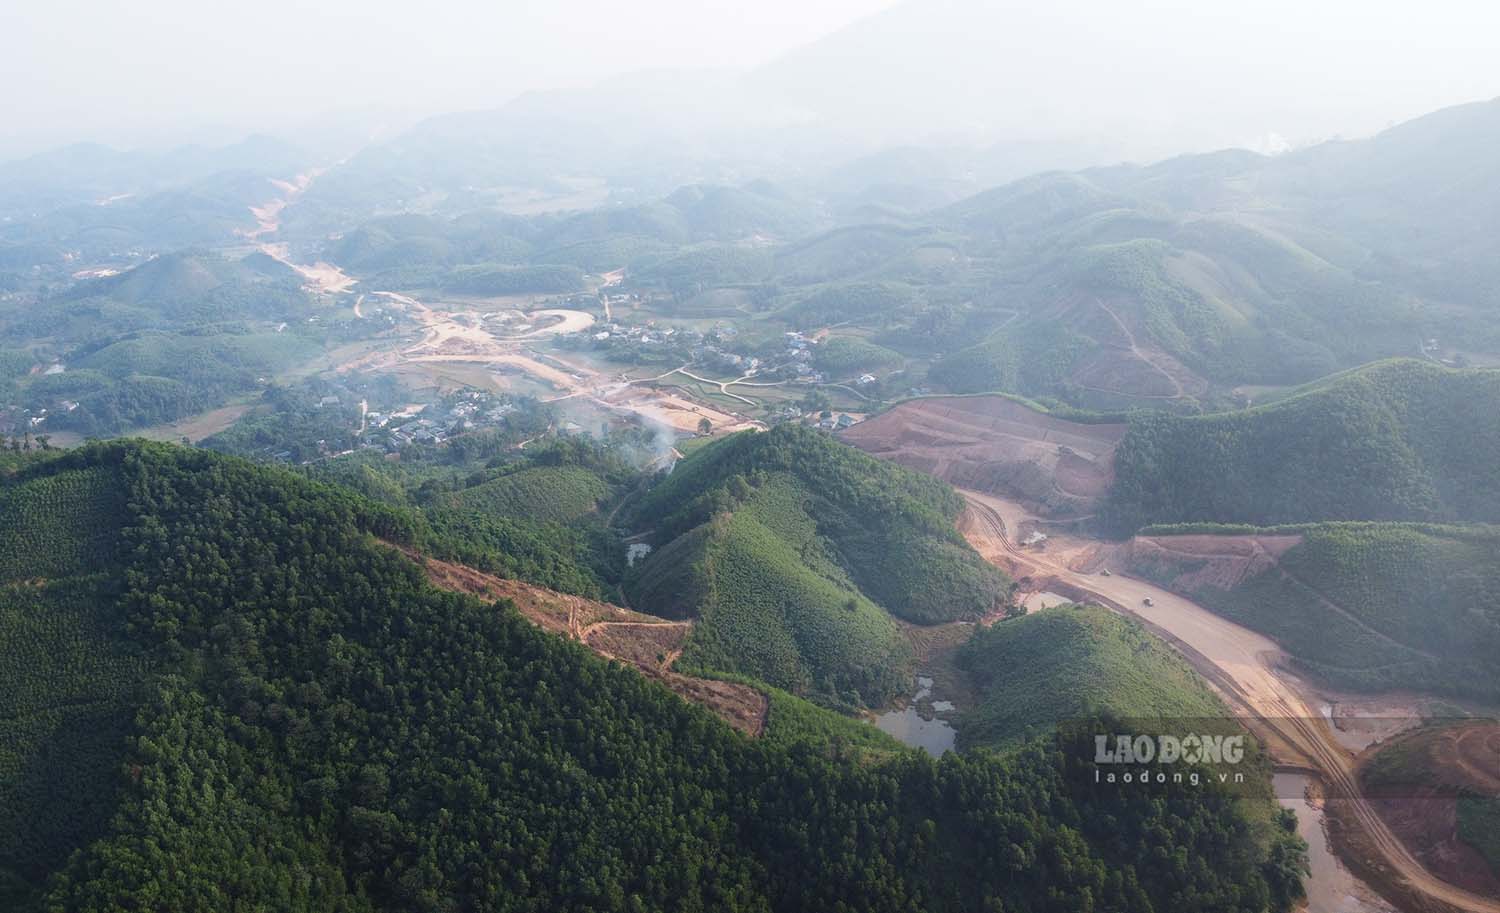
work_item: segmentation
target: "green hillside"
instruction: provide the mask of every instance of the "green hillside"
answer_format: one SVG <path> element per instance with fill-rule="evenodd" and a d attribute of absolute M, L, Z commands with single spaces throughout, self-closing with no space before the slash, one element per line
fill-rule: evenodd
<path fill-rule="evenodd" d="M 1039 735 L 1051 735 L 1060 723 L 1096 718 L 1135 719 L 1216 719 L 1225 716 L 1225 709 L 1184 661 L 1162 642 L 1135 622 L 1098 606 L 1063 605 L 977 629 L 958 654 L 957 661 L 973 681 L 982 700 L 962 715 L 957 722 L 959 747 L 1008 747 Z"/>
<path fill-rule="evenodd" d="M 14 404 L 46 417 L 40 433 L 64 431 L 85 435 L 108 435 L 181 419 L 264 385 L 266 380 L 314 358 L 331 339 L 345 339 L 369 328 L 347 329 L 332 314 L 318 313 L 300 275 L 263 253 L 235 261 L 197 250 L 157 256 L 116 275 L 80 281 L 66 288 L 0 302 L 0 348 L 31 351 L 37 363 L 64 365 L 65 372 L 5 377 L 11 372 L 0 364 L 0 409 Z"/>
<path fill-rule="evenodd" d="M 911 659 L 907 646 L 889 615 L 858 590 L 825 549 L 812 519 L 801 507 L 809 492 L 788 476 L 765 479 L 741 504 L 685 534 L 642 563 L 627 588 L 634 605 L 651 610 L 695 615 L 697 619 L 679 667 L 744 674 L 796 693 L 812 693 L 850 705 L 877 705 L 907 687 Z"/>
<path fill-rule="evenodd" d="M 933 366 L 929 377 L 955 393 L 993 392 L 1027 392 L 1035 395 L 1064 394 L 1074 367 L 1082 355 L 1098 347 L 1094 340 L 1061 322 L 1043 319 L 1027 319 L 998 331 L 981 341 L 948 354 Z"/>
<path fill-rule="evenodd" d="M 164 909 L 179 911 L 643 910 L 982 909 L 1069 911 L 1099 903 L 1121 911 L 1286 909 L 1297 888 L 1282 844 L 1222 790 L 1143 789 L 1112 797 L 1080 793 L 1067 784 L 1057 758 L 1043 751 L 934 760 L 909 751 L 842 761 L 817 720 L 783 720 L 812 734 L 752 741 L 632 671 L 530 626 L 513 609 L 431 589 L 416 566 L 369 538 L 408 539 L 414 532 L 402 514 L 296 475 L 209 453 L 155 444 L 97 445 L 26 467 L 5 482 L 4 553 L 16 555 L 33 522 L 64 530 L 110 528 L 125 547 L 89 552 L 87 566 L 56 566 L 49 580 L 0 578 L 0 670 L 5 704 L 0 739 L 0 901 L 9 911 Z M 124 498 L 68 497 L 74 517 L 53 517 L 51 487 L 121 493 Z"/>
<path fill-rule="evenodd" d="M 506 578 L 523 579 L 556 590 L 596 599 L 618 599 L 616 588 L 625 569 L 624 549 L 597 508 L 625 485 L 637 482 L 636 472 L 615 452 L 581 438 L 539 442 L 521 453 L 513 449 L 516 442 L 536 433 L 523 422 L 505 431 L 471 433 L 448 447 L 406 454 L 398 464 L 362 452 L 314 464 L 307 470 L 313 477 L 340 484 L 373 499 L 414 511 L 424 552 Z"/>
<path fill-rule="evenodd" d="M 633 508 L 636 518 L 660 518 L 654 527 L 658 540 L 667 541 L 750 498 L 762 479 L 779 473 L 791 476 L 806 490 L 802 505 L 828 555 L 866 595 L 900 618 L 920 624 L 974 617 L 990 610 L 1008 595 L 1008 582 L 972 550 L 953 525 L 964 505 L 960 497 L 943 482 L 872 457 L 802 425 L 786 424 L 764 433 L 740 433 L 718 441 L 684 461 Z"/>
<path fill-rule="evenodd" d="M 706 447 L 684 461 L 633 508 L 639 523 L 655 517 L 659 548 L 632 572 L 625 588 L 635 607 L 671 615 L 696 615 L 699 619 L 682 660 L 700 668 L 747 674 L 794 692 L 813 692 L 843 703 L 877 705 L 905 688 L 910 656 L 891 615 L 921 624 L 980 616 L 1008 598 L 1008 582 L 968 547 L 953 527 L 962 503 L 940 482 L 873 459 L 808 428 L 785 424 L 769 432 L 736 434 Z"/>
<path fill-rule="evenodd" d="M 785 308 L 783 314 L 789 323 L 801 329 L 808 329 L 851 322 L 879 323 L 886 315 L 915 308 L 917 296 L 913 288 L 905 284 L 884 282 L 878 283 L 858 282 L 816 286 L 813 291 Z"/>
<path fill-rule="evenodd" d="M 582 466 L 538 467 L 521 469 L 460 490 L 451 496 L 451 503 L 456 507 L 547 522 L 567 523 L 593 512 L 609 492 L 609 487 L 598 474 Z"/>
<path fill-rule="evenodd" d="M 634 283 L 648 287 L 665 289 L 681 300 L 689 299 L 705 290 L 757 283 L 766 278 L 771 269 L 772 255 L 764 249 L 734 245 L 698 246 L 675 252 L 670 255 L 648 258 L 632 271 L 631 278 Z"/>
<path fill-rule="evenodd" d="M 1384 523 L 1335 523 L 1289 529 L 1303 538 L 1280 558 L 1278 564 L 1227 589 L 1205 584 L 1191 587 L 1192 596 L 1212 610 L 1276 639 L 1301 665 L 1339 687 L 1369 691 L 1408 689 L 1490 700 L 1500 698 L 1500 677 L 1493 660 L 1500 648 L 1500 530 L 1487 526 L 1466 527 Z M 1168 585 L 1202 566 L 1199 560 L 1137 562 L 1134 571 Z"/>
<path fill-rule="evenodd" d="M 1394 360 L 1343 373 L 1275 403 L 1238 412 L 1189 417 L 1147 414 L 1134 419 L 1115 457 L 1116 479 L 1103 514 L 1108 527 L 1125 533 L 1146 524 L 1203 521 L 1265 525 L 1322 520 L 1500 520 L 1500 464 L 1492 458 L 1500 449 L 1500 371 L 1450 370 L 1426 362 Z"/>
<path fill-rule="evenodd" d="M 1288 239 L 1227 219 L 1199 219 L 1178 224 L 1138 223 L 1096 216 L 1061 235 L 1027 239 L 1042 248 L 1039 263 L 1021 267 L 1021 281 L 1007 293 L 1013 304 L 1024 305 L 1024 316 L 942 359 L 932 376 L 958 393 L 997 390 L 1061 397 L 1074 404 L 1104 406 L 1130 402 L 1159 407 L 1165 400 L 1211 401 L 1235 385 L 1303 383 L 1347 366 L 1412 351 L 1425 326 L 1406 297 L 1330 263 Z"/>
<path fill-rule="evenodd" d="M 302 289 L 303 277 L 285 264 L 259 252 L 237 261 L 201 251 L 190 250 L 161 255 L 113 276 L 81 282 L 60 297 L 63 302 L 103 299 L 135 306 L 173 320 L 211 320 L 282 319 L 309 310 L 310 301 Z"/>

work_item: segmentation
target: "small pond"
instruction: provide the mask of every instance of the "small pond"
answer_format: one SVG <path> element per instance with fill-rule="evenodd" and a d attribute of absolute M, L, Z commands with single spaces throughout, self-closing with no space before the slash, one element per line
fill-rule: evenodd
<path fill-rule="evenodd" d="M 917 675 L 915 683 L 916 687 L 910 700 L 904 708 L 887 711 L 876 715 L 875 726 L 907 745 L 921 748 L 936 757 L 954 748 L 956 730 L 945 720 L 937 718 L 936 713 L 954 710 L 954 706 L 950 701 L 931 701 L 933 681 L 931 677 Z"/>

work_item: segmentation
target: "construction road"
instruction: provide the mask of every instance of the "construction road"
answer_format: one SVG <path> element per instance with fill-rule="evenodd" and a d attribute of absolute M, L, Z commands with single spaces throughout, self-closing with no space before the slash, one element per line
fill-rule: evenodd
<path fill-rule="evenodd" d="M 1273 758 L 1281 766 L 1308 771 L 1322 779 L 1325 796 L 1349 811 L 1344 820 L 1361 831 L 1353 842 L 1371 848 L 1381 858 L 1362 860 L 1362 867 L 1380 869 L 1409 909 L 1500 913 L 1500 900 L 1477 895 L 1435 877 L 1410 853 L 1360 793 L 1354 756 L 1343 747 L 1295 680 L 1281 671 L 1282 651 L 1274 642 L 1165 589 L 1115 572 L 1110 576 L 1080 572 L 1069 565 L 1067 545 L 1038 552 L 1013 544 L 1006 530 L 1015 529 L 1029 516 L 1014 502 L 977 492 L 961 491 L 968 505 L 960 529 L 980 554 L 1018 578 L 1031 577 L 1035 585 L 1075 599 L 1088 599 L 1138 619 L 1180 651 L 1206 679 L 1212 683 L 1246 725 L 1267 741 Z"/>

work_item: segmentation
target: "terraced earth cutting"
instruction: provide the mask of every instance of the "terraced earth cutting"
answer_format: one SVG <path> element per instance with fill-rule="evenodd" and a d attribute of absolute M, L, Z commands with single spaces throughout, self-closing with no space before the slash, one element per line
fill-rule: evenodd
<path fill-rule="evenodd" d="M 935 476 L 963 489 L 1013 496 L 1046 517 L 1073 518 L 1091 515 L 1113 480 L 1113 455 L 1126 430 L 1123 423 L 1083 423 L 1048 415 L 1004 396 L 922 398 L 902 403 L 887 412 L 853 426 L 841 434 L 841 439 L 871 454 Z"/>

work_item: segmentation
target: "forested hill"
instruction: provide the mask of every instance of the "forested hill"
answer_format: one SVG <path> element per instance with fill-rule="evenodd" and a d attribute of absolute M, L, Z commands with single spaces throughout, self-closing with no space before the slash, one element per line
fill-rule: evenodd
<path fill-rule="evenodd" d="M 410 535 L 402 515 L 302 477 L 198 450 L 115 442 L 27 465 L 0 483 L 0 908 L 24 911 L 193 911 L 706 910 L 1255 910 L 1288 908 L 1296 876 L 1286 854 L 1219 789 L 1139 788 L 1104 798 L 1066 786 L 1059 756 L 1035 747 L 1005 759 L 984 755 L 933 760 L 914 752 L 856 764 L 802 740 L 751 741 L 643 678 L 529 626 L 512 609 L 430 589 L 417 567 L 371 538 Z"/>
<path fill-rule="evenodd" d="M 681 463 L 634 510 L 638 525 L 653 524 L 658 550 L 637 568 L 626 588 L 636 608 L 666 614 L 700 616 L 682 660 L 699 668 L 747 674 L 798 693 L 812 692 L 850 705 L 879 704 L 907 686 L 907 647 L 891 616 L 922 624 L 978 617 L 1008 600 L 1010 582 L 977 555 L 953 526 L 963 503 L 945 483 L 875 459 L 809 428 L 787 423 L 766 433 L 742 432 L 712 444 Z"/>
<path fill-rule="evenodd" d="M 1377 363 L 1331 377 L 1279 402 L 1238 412 L 1190 417 L 1145 414 L 1133 421 L 1115 456 L 1116 481 L 1107 499 L 1105 522 L 1117 532 L 1128 532 L 1147 524 L 1204 521 L 1265 525 L 1323 520 L 1500 520 L 1500 371 L 1447 369 L 1427 362 L 1403 359 Z"/>
<path fill-rule="evenodd" d="M 976 629 L 974 636 L 959 649 L 958 662 L 982 694 L 981 702 L 962 716 L 958 737 L 964 746 L 1005 746 L 1048 731 L 1060 720 L 1075 720 L 1103 714 L 1126 719 L 1215 719 L 1228 716 L 1227 711 L 1180 656 L 1136 622 L 1097 606 L 1065 605 Z"/>
<path fill-rule="evenodd" d="M 1278 529 L 1277 534 L 1295 537 L 1295 544 L 1274 560 L 1251 564 L 1249 573 L 1218 572 L 1212 548 L 1194 526 L 1153 529 L 1127 551 L 1130 572 L 1188 594 L 1212 610 L 1276 639 L 1302 667 L 1337 687 L 1370 692 L 1409 690 L 1490 701 L 1500 699 L 1500 672 L 1493 658 L 1500 653 L 1500 528 L 1477 524 L 1464 526 L 1405 523 L 1326 523 Z M 1227 549 L 1219 553 L 1220 567 L 1244 560 Z M 1177 550 L 1173 532 L 1185 533 L 1186 551 Z"/>

